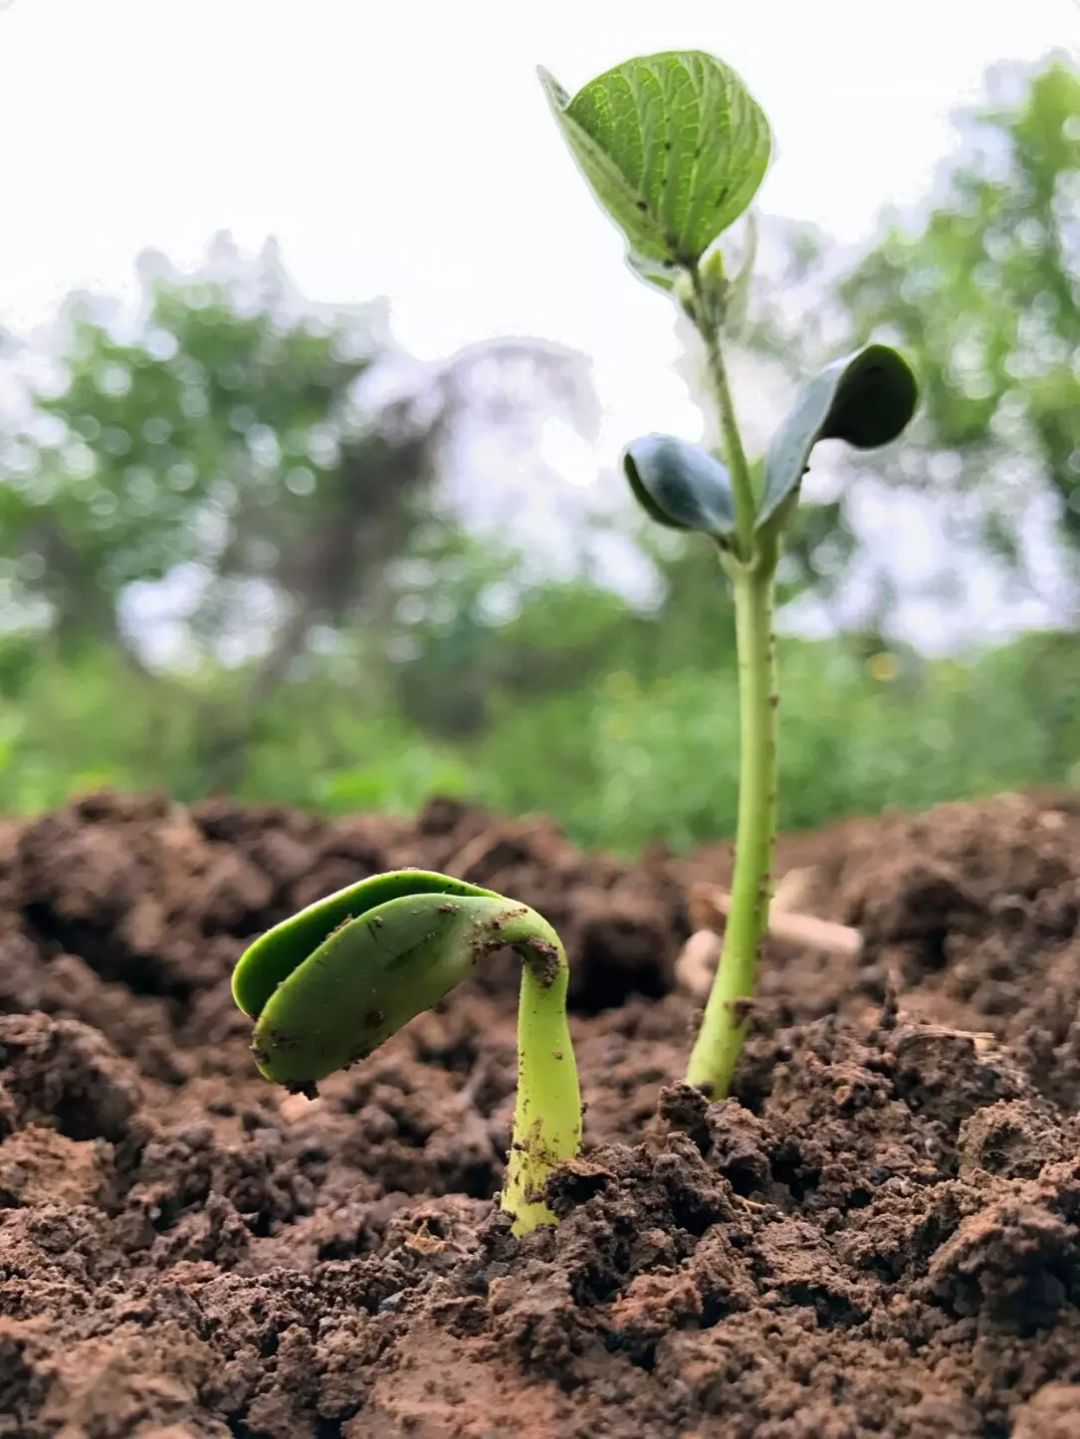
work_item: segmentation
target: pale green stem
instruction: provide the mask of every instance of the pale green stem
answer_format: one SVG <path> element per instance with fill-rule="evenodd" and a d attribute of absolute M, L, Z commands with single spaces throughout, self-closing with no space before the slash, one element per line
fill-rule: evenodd
<path fill-rule="evenodd" d="M 724 457 L 731 477 L 736 521 L 736 534 L 740 556 L 747 560 L 752 552 L 756 505 L 751 475 L 742 440 L 715 317 L 711 315 L 699 272 L 695 267 L 690 273 L 694 302 L 693 317 L 706 349 L 707 367 L 720 424 Z"/>
<path fill-rule="evenodd" d="M 735 861 L 731 900 L 720 963 L 686 1073 L 688 1083 L 707 1088 L 714 1098 L 728 1094 L 749 1022 L 749 1010 L 756 988 L 760 948 L 768 922 L 773 847 L 776 828 L 778 697 L 774 642 L 772 633 L 773 565 L 766 565 L 734 576 L 740 715 L 739 793 Z"/>
<path fill-rule="evenodd" d="M 728 1094 L 747 1029 L 756 985 L 761 944 L 767 927 L 777 806 L 778 694 L 773 626 L 773 592 L 779 545 L 774 537 L 754 533 L 755 497 L 723 357 L 716 317 L 711 315 L 699 274 L 692 272 L 695 321 L 704 341 L 732 487 L 736 520 L 735 553 L 725 555 L 725 567 L 732 581 L 735 601 L 740 713 L 739 795 L 735 861 L 730 907 L 720 963 L 690 1060 L 687 1080 L 718 1098 Z"/>
<path fill-rule="evenodd" d="M 523 959 L 518 1021 L 518 1081 L 514 1127 L 500 1207 L 514 1216 L 513 1232 L 519 1236 L 557 1219 L 543 1199 L 547 1179 L 556 1165 L 577 1155 L 581 1137 L 581 1102 L 576 1064 L 566 1016 L 568 965 L 558 934 L 538 915 L 523 907 L 508 913 L 498 926 L 498 940 L 517 949 Z"/>

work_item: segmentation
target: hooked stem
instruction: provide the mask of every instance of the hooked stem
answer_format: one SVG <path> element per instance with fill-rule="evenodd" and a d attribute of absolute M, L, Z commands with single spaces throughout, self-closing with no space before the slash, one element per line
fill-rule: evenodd
<path fill-rule="evenodd" d="M 581 1136 L 581 1103 L 577 1070 L 567 1022 L 566 999 L 569 971 L 565 952 L 556 931 L 539 915 L 524 906 L 516 906 L 487 924 L 490 940 L 513 947 L 523 960 L 518 1017 L 518 1079 L 514 1126 L 500 1206 L 514 1217 L 513 1231 L 517 1236 L 529 1233 L 539 1225 L 557 1222 L 543 1198 L 548 1177 L 557 1164 L 578 1154 Z"/>

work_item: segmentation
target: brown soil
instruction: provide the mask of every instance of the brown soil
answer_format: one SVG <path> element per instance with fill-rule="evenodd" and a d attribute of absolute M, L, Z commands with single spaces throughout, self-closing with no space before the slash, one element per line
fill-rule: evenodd
<path fill-rule="evenodd" d="M 773 949 L 736 1098 L 714 1105 L 678 1084 L 695 1006 L 672 988 L 674 960 L 687 931 L 682 882 L 696 873 L 724 877 L 720 853 L 677 867 L 658 854 L 634 869 L 576 852 L 544 819 L 501 823 L 448 802 L 433 803 L 415 825 L 369 816 L 332 824 L 281 811 L 98 796 L 49 817 L 0 829 L 0 1436 L 140 1436 L 393 1436 L 800 1439 L 1076 1439 L 1080 1428 L 1080 820 L 1066 800 L 1013 798 L 840 827 L 782 845 L 780 866 L 813 864 L 810 908 L 864 928 L 868 946 L 856 965 Z M 408 864 L 450 869 L 535 905 L 565 933 L 574 966 L 574 1029 L 587 1103 L 585 1155 L 552 1181 L 560 1226 L 517 1242 L 493 1204 L 513 1104 L 515 976 L 507 958 L 357 1068 L 326 1082 L 315 1102 L 275 1090 L 256 1075 L 227 977 L 246 941 L 295 907 L 372 871 Z"/>

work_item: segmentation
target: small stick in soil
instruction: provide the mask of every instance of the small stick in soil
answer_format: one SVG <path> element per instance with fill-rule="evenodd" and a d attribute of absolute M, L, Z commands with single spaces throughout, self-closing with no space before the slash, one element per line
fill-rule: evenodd
<path fill-rule="evenodd" d="M 696 998 L 703 998 L 709 991 L 721 953 L 721 941 L 719 935 L 711 929 L 700 929 L 691 934 L 676 959 L 674 972 L 677 985 Z"/>
<path fill-rule="evenodd" d="M 501 1203 L 518 1235 L 556 1221 L 543 1196 L 552 1168 L 578 1154 L 582 1112 L 576 1065 L 566 1017 L 567 960 L 558 934 L 537 912 L 495 893 L 445 875 L 416 870 L 404 870 L 371 877 L 320 900 L 268 931 L 241 956 L 232 978 L 233 999 L 255 1022 L 252 1050 L 262 1075 L 293 1090 L 304 1090 L 334 1071 L 363 1060 L 417 1014 L 432 1007 L 494 949 L 515 948 L 523 961 L 518 1020 L 518 1086 L 512 1140 Z"/>
<path fill-rule="evenodd" d="M 770 906 L 766 932 L 773 939 L 802 948 L 817 950 L 839 958 L 858 959 L 863 949 L 863 936 L 857 929 L 807 914 L 789 912 L 777 903 L 778 896 Z M 719 934 L 723 932 L 732 907 L 732 896 L 720 887 L 699 882 L 690 887 L 689 906 L 696 923 Z"/>

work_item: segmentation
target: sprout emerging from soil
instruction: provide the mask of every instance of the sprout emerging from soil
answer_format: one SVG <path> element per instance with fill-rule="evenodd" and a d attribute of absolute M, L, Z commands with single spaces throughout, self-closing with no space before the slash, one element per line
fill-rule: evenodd
<path fill-rule="evenodd" d="M 437 873 L 405 869 L 371 877 L 320 900 L 268 931 L 242 955 L 233 973 L 232 990 L 237 1005 L 256 1022 L 252 1046 L 260 1073 L 292 1090 L 313 1094 L 316 1080 L 363 1059 L 420 1012 L 428 1009 L 466 977 L 484 955 L 506 946 L 516 949 L 523 961 L 518 1022 L 518 1084 L 513 1134 L 501 1204 L 514 1218 L 514 1233 L 521 1235 L 556 1219 L 542 1198 L 552 1167 L 579 1152 L 581 1109 L 577 1071 L 566 1018 L 567 960 L 557 933 L 539 914 L 498 894 Z"/>
<path fill-rule="evenodd" d="M 734 595 L 740 690 L 740 775 L 735 868 L 722 957 L 690 1062 L 687 1080 L 721 1097 L 729 1091 L 747 1028 L 769 908 L 777 803 L 778 687 L 773 629 L 774 583 L 785 528 L 793 515 L 813 447 L 820 439 L 840 439 L 861 450 L 883 445 L 898 436 L 915 412 L 917 382 L 903 357 L 885 345 L 871 345 L 831 365 L 805 386 L 761 460 L 752 464 L 745 452 L 725 364 L 724 340 L 737 332 L 746 307 L 754 247 L 750 225 L 738 272 L 728 276 L 718 238 L 748 209 L 768 166 L 772 143 L 767 119 L 734 71 L 708 54 L 681 51 L 630 60 L 588 83 L 572 98 L 545 72 L 540 75 L 563 136 L 598 201 L 625 234 L 630 265 L 641 278 L 672 294 L 701 336 L 722 439 L 723 459 L 677 437 L 652 434 L 628 446 L 623 461 L 632 492 L 653 521 L 672 528 L 703 533 L 713 542 Z"/>

